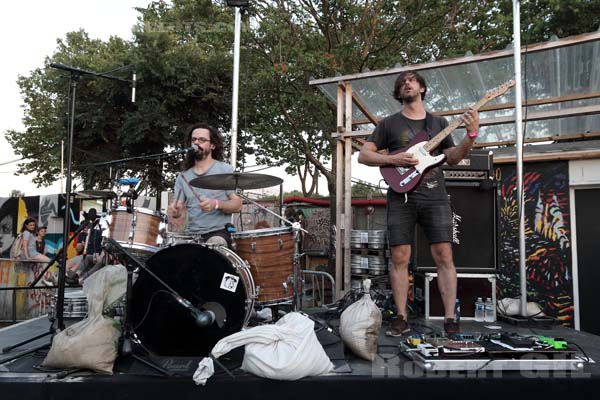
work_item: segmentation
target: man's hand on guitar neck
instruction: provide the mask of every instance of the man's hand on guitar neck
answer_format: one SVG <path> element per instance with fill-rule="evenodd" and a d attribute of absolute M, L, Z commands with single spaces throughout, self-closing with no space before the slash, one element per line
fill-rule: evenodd
<path fill-rule="evenodd" d="M 471 108 L 463 114 L 460 118 L 463 122 L 465 126 L 467 133 L 472 132 L 479 132 L 479 119 L 478 112 Z"/>

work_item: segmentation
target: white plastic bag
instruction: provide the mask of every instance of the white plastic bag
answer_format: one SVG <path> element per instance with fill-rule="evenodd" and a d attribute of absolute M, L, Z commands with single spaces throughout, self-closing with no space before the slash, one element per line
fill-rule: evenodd
<path fill-rule="evenodd" d="M 88 316 L 81 321 L 70 326 L 56 335 L 53 339 L 51 348 L 42 365 L 47 367 L 68 368 L 85 368 L 104 373 L 112 374 L 113 366 L 118 350 L 118 342 L 121 332 L 119 323 L 112 319 L 102 315 L 104 308 L 111 304 L 125 293 L 126 287 L 126 269 L 121 265 L 110 265 L 101 269 L 89 277 L 84 283 L 83 289 L 88 302 Z"/>
<path fill-rule="evenodd" d="M 316 376 L 325 374 L 333 370 L 333 365 L 318 340 L 314 331 L 314 322 L 302 314 L 294 312 L 287 314 L 273 325 L 258 326 L 233 334 L 222 339 L 215 345 L 211 353 L 212 357 L 217 358 L 240 346 L 245 346 L 245 353 L 241 369 L 261 377 L 282 380 L 296 380 L 308 376 Z M 204 385 L 207 380 L 215 372 L 211 358 L 205 358 L 200 362 L 197 370 L 194 375 L 194 381 L 200 385 Z"/>
<path fill-rule="evenodd" d="M 370 361 L 374 360 L 377 353 L 379 335 L 382 323 L 382 317 L 381 312 L 371 298 L 369 293 L 371 281 L 367 279 L 363 281 L 364 294 L 361 299 L 347 307 L 342 314 L 340 320 L 340 335 L 345 344 L 358 356 Z"/>

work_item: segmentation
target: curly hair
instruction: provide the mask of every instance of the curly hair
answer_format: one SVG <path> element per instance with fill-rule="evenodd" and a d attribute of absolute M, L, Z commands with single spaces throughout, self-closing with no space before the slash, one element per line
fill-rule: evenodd
<path fill-rule="evenodd" d="M 223 137 L 217 129 L 205 123 L 198 123 L 191 126 L 189 129 L 185 139 L 185 147 L 191 147 L 192 145 L 191 136 L 194 130 L 199 129 L 205 129 L 209 131 L 211 144 L 215 147 L 214 148 L 211 153 L 212 158 L 223 162 L 224 154 L 224 144 Z M 194 152 L 191 151 L 186 153 L 183 163 L 183 171 L 193 167 L 195 164 Z"/>
<path fill-rule="evenodd" d="M 400 94 L 401 89 L 404 79 L 409 76 L 414 76 L 417 81 L 421 87 L 425 89 L 423 93 L 421 93 L 421 99 L 423 100 L 427 91 L 427 85 L 425 80 L 419 73 L 412 71 L 403 71 L 397 78 L 394 85 L 393 97 L 397 100 L 403 105 L 403 100 Z"/>

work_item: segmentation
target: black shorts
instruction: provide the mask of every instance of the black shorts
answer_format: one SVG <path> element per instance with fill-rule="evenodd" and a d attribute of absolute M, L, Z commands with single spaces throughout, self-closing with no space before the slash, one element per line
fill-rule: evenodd
<path fill-rule="evenodd" d="M 410 244 L 414 243 L 415 229 L 417 222 L 422 228 L 430 244 L 433 243 L 452 242 L 453 224 L 451 204 L 449 199 L 437 200 L 433 200 L 413 199 L 410 195 L 405 203 L 405 195 L 394 194 L 388 197 L 387 213 L 388 233 L 388 241 L 390 246 L 406 244 Z"/>

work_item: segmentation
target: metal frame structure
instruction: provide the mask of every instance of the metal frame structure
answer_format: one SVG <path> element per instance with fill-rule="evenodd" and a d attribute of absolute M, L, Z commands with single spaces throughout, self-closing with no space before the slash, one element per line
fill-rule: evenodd
<path fill-rule="evenodd" d="M 350 289 L 350 235 L 352 227 L 351 192 L 351 158 L 353 150 L 360 150 L 361 141 L 370 134 L 372 130 L 366 130 L 361 126 L 368 123 L 375 124 L 379 121 L 376 110 L 369 109 L 368 105 L 353 89 L 353 85 L 362 80 L 397 75 L 406 70 L 425 71 L 467 64 L 476 64 L 509 57 L 513 54 L 512 48 L 499 51 L 389 69 L 311 80 L 309 84 L 320 89 L 327 94 L 326 86 L 336 85 L 337 129 L 331 136 L 336 139 L 336 227 L 336 294 L 338 299 Z M 600 115 L 600 103 L 583 106 L 575 106 L 552 111 L 531 111 L 522 118 L 524 122 L 571 117 Z M 528 46 L 521 49 L 521 55 L 565 48 L 586 43 L 600 42 L 600 31 Z M 523 107 L 542 106 L 600 98 L 600 92 L 596 90 L 585 93 L 579 93 L 523 101 Z M 593 132 L 589 131 L 564 135 L 558 132 L 549 136 L 524 139 L 525 143 L 547 140 L 575 139 L 600 137 L 600 128 Z M 514 122 L 514 115 L 480 119 L 480 126 L 488 126 Z M 600 158 L 600 149 L 588 151 L 575 151 L 568 154 L 568 159 Z M 481 111 L 511 110 L 515 108 L 515 101 L 499 104 L 494 104 L 483 107 Z M 515 144 L 516 140 L 507 140 L 483 143 L 476 143 L 476 147 L 489 147 Z M 434 111 L 436 115 L 453 116 L 462 114 L 466 109 L 462 108 Z M 565 158 L 559 154 L 547 154 L 544 159 Z M 514 162 L 514 158 L 505 158 L 501 162 Z M 357 113 L 367 118 L 353 118 Z M 333 96 L 329 92 L 329 97 L 334 103 Z M 390 94 L 381 92 L 382 97 Z M 526 155 L 525 160 L 530 161 Z"/>

